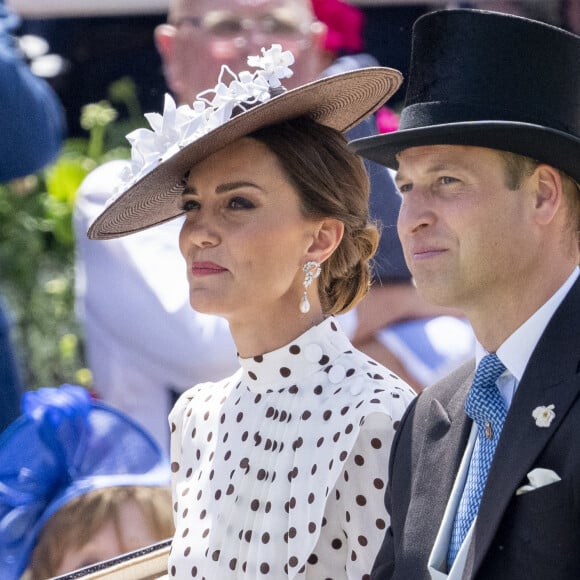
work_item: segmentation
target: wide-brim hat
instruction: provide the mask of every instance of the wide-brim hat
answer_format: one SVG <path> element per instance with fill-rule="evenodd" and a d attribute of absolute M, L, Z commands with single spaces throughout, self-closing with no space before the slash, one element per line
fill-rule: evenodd
<path fill-rule="evenodd" d="M 22 414 L 0 436 L 0 579 L 5 580 L 17 580 L 26 568 L 42 528 L 57 511 L 75 498 L 97 489 L 122 486 L 168 486 L 170 482 L 169 459 L 151 435 L 125 414 L 110 406 L 92 399 L 85 388 L 72 385 L 64 385 L 59 388 L 42 388 L 24 393 L 22 400 Z"/>
<path fill-rule="evenodd" d="M 398 88 L 403 80 L 400 72 L 386 67 L 370 67 L 324 78 L 284 92 L 231 117 L 228 121 L 195 140 L 165 160 L 131 186 L 108 206 L 97 218 L 89 228 L 88 237 L 92 239 L 106 239 L 120 237 L 170 220 L 183 213 L 178 204 L 184 186 L 183 177 L 194 165 L 231 143 L 263 127 L 273 125 L 302 116 L 307 116 L 319 123 L 333 128 L 341 132 L 345 132 L 376 111 Z"/>
<path fill-rule="evenodd" d="M 530 157 L 558 168 L 579 182 L 580 177 L 580 37 L 553 26 L 522 17 L 486 11 L 461 9 L 432 12 L 418 19 L 413 28 L 413 40 L 408 89 L 398 131 L 353 141 L 349 147 L 364 157 L 394 169 L 397 165 L 396 154 L 407 148 L 425 145 L 471 145 L 508 151 Z"/>

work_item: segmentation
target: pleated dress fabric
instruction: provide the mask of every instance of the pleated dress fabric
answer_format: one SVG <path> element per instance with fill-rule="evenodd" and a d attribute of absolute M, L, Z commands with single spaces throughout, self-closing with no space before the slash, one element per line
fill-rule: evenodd
<path fill-rule="evenodd" d="M 258 579 L 263 578 L 332 579 L 367 578 L 389 521 L 383 501 L 390 447 L 397 423 L 414 394 L 402 380 L 355 349 L 332 316 L 283 347 L 253 359 L 240 359 L 241 368 L 234 376 L 220 382 L 199 384 L 183 394 L 170 414 L 172 469 L 176 530 L 168 566 L 169 578 L 204 578 L 208 580 L 237 578 Z"/>

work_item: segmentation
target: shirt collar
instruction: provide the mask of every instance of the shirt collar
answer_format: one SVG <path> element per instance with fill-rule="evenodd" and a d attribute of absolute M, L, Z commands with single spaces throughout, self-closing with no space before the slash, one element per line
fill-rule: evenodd
<path fill-rule="evenodd" d="M 580 269 L 576 266 L 570 275 L 560 288 L 529 318 L 514 332 L 504 342 L 497 350 L 497 355 L 519 384 L 532 353 L 549 322 L 580 274 Z M 476 343 L 476 363 L 478 364 L 487 353 L 481 344 Z"/>

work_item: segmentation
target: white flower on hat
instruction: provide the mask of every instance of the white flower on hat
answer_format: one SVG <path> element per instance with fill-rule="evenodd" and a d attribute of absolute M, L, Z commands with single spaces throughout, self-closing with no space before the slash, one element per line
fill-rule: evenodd
<path fill-rule="evenodd" d="M 134 131 L 126 136 L 132 146 L 131 155 L 131 176 L 142 176 L 149 172 L 161 162 L 175 154 L 186 136 L 190 135 L 191 131 L 203 124 L 203 110 L 198 106 L 196 111 L 186 106 L 177 107 L 172 97 L 166 93 L 165 98 L 163 115 L 156 113 L 149 113 L 144 116 L 153 130 L 142 128 Z"/>
<path fill-rule="evenodd" d="M 277 87 L 281 85 L 280 78 L 288 78 L 292 76 L 293 72 L 289 67 L 294 64 L 295 60 L 293 54 L 289 51 L 282 51 L 282 47 L 278 44 L 274 44 L 269 50 L 261 49 L 263 56 L 252 56 L 248 57 L 248 66 L 261 67 L 264 71 L 264 76 L 268 81 L 272 87 Z"/>
<path fill-rule="evenodd" d="M 261 48 L 262 56 L 248 56 L 248 65 L 259 69 L 253 72 L 243 71 L 237 75 L 227 66 L 223 64 L 215 88 L 198 93 L 192 106 L 185 105 L 177 106 L 171 95 L 165 94 L 163 114 L 149 113 L 144 116 L 152 129 L 140 128 L 128 134 L 127 138 L 131 145 L 131 165 L 123 174 L 118 193 L 124 191 L 154 169 L 161 163 L 176 154 L 179 150 L 230 120 L 236 109 L 246 110 L 256 104 L 268 101 L 271 97 L 270 89 L 280 87 L 280 79 L 292 77 L 293 71 L 289 68 L 294 62 L 294 57 L 290 51 L 282 51 L 281 45 L 275 44 L 269 49 Z M 231 77 L 228 83 L 225 75 Z"/>

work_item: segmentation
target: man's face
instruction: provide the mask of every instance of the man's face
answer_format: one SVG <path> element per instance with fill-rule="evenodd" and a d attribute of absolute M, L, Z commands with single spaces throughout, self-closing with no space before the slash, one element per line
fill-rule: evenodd
<path fill-rule="evenodd" d="M 541 240 L 533 219 L 535 200 L 533 189 L 526 179 L 518 190 L 510 190 L 505 183 L 505 165 L 498 152 L 485 148 L 458 146 L 439 145 L 408 148 L 398 155 L 399 166 L 396 181 L 403 198 L 398 223 L 398 229 L 407 262 L 420 293 L 429 301 L 436 304 L 461 308 L 469 315 L 475 311 L 486 312 L 500 301 L 504 303 L 525 289 L 525 284 L 537 267 L 537 256 L 541 249 Z"/>
<path fill-rule="evenodd" d="M 168 21 L 171 26 L 163 25 L 156 30 L 156 41 L 164 62 L 164 70 L 168 86 L 179 102 L 191 104 L 198 92 L 215 87 L 222 63 L 228 66 L 236 73 L 248 69 L 247 56 L 260 54 L 260 49 L 279 42 L 285 50 L 291 50 L 295 56 L 294 75 L 284 83 L 287 89 L 315 79 L 323 68 L 322 54 L 309 0 L 175 0 L 171 7 Z"/>

